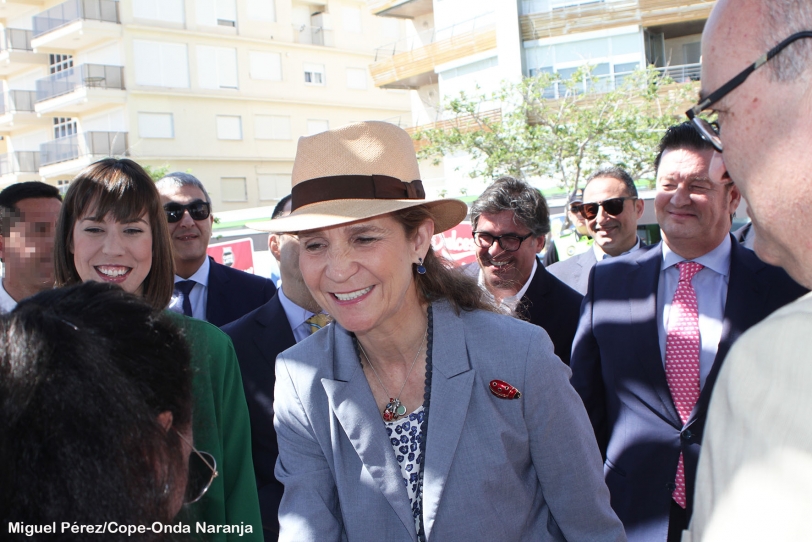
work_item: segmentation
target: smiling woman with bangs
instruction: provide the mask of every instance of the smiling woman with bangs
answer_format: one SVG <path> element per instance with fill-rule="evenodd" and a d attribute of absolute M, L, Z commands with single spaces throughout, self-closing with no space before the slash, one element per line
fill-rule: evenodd
<path fill-rule="evenodd" d="M 116 284 L 128 292 L 140 295 L 155 309 L 164 310 L 170 301 L 173 289 L 173 257 L 167 222 L 159 195 L 151 178 L 138 164 L 128 159 L 103 159 L 87 167 L 72 181 L 64 199 L 57 227 L 55 246 L 56 284 L 62 286 L 92 281 Z M 204 497 L 190 508 L 190 519 L 214 525 L 245 525 L 245 534 L 228 536 L 222 532 L 207 535 L 207 540 L 262 540 L 262 530 L 251 453 L 248 413 L 235 353 L 229 338 L 212 324 L 166 311 L 184 332 L 192 353 L 194 413 L 193 420 L 194 443 L 197 448 L 213 455 L 220 473 Z"/>

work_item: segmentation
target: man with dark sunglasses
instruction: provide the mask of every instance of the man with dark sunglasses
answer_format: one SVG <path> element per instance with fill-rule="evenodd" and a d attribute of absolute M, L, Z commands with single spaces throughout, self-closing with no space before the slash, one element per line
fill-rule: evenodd
<path fill-rule="evenodd" d="M 630 252 L 642 246 L 637 234 L 637 223 L 644 210 L 644 202 L 637 197 L 637 189 L 631 176 L 620 167 L 607 167 L 594 172 L 587 179 L 583 193 L 583 201 L 572 205 L 573 211 L 579 213 L 586 223 L 587 229 L 594 242 L 591 249 L 549 267 L 549 272 L 582 294 L 586 294 L 590 270 L 599 261 Z"/>
<path fill-rule="evenodd" d="M 736 186 L 712 183 L 708 171 L 714 149 L 689 121 L 668 129 L 660 142 L 655 164 L 657 183 L 655 210 L 664 241 L 602 262 L 593 267 L 572 354 L 572 384 L 583 399 L 605 459 L 605 475 L 615 512 L 624 524 L 629 542 L 678 542 L 692 514 L 694 480 L 707 409 L 716 376 L 732 343 L 748 328 L 805 292 L 780 269 L 766 264 L 730 236 L 731 218 L 740 201 Z"/>
<path fill-rule="evenodd" d="M 755 234 L 754 250 L 766 262 L 783 267 L 799 283 L 812 288 L 812 250 L 810 246 L 812 185 L 812 4 L 807 0 L 718 0 L 711 14 L 702 38 L 702 70 L 700 102 L 688 112 L 719 151 L 711 168 L 711 179 L 722 184 L 733 179 L 747 202 Z M 804 540 L 810 538 L 809 514 L 812 504 L 807 481 L 812 479 L 812 363 L 808 362 L 812 341 L 812 299 L 806 296 L 775 313 L 749 331 L 735 344 L 719 374 L 708 414 L 705 441 L 699 463 L 696 488 L 696 514 L 684 541 L 749 540 Z M 703 115 L 717 114 L 718 132 L 701 119 Z"/>
<path fill-rule="evenodd" d="M 515 312 L 517 316 L 543 328 L 552 340 L 556 354 L 568 365 L 579 312 L 582 296 L 547 271 L 537 255 L 544 248 L 545 236 L 550 230 L 549 210 L 546 201 L 539 191 L 523 181 L 510 177 L 502 177 L 489 186 L 470 207 L 477 261 L 464 270 L 468 274 L 478 277 L 480 286 L 500 304 Z"/>
<path fill-rule="evenodd" d="M 175 276 L 175 291 L 170 305 L 171 309 L 199 319 L 206 320 L 219 327 L 235 320 L 265 303 L 275 295 L 277 289 L 271 280 L 244 272 L 215 262 L 207 253 L 214 221 L 211 211 L 211 200 L 202 183 L 190 173 L 174 172 L 164 177 L 156 184 L 163 202 L 174 250 Z"/>

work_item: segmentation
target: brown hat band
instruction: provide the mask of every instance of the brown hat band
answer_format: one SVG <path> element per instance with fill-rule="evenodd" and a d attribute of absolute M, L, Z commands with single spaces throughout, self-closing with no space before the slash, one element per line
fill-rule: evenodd
<path fill-rule="evenodd" d="M 425 199 L 425 193 L 421 180 L 404 182 L 396 178 L 383 175 L 341 175 L 312 179 L 298 183 L 292 189 L 291 210 L 294 211 L 303 206 L 319 202 L 342 199 Z"/>

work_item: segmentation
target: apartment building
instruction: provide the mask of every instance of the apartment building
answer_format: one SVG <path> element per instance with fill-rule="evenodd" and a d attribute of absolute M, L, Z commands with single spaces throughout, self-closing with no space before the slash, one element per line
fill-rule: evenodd
<path fill-rule="evenodd" d="M 369 11 L 383 18 L 398 18 L 408 21 L 406 38 L 377 46 L 370 72 L 378 88 L 410 89 L 413 126 L 443 122 L 443 101 L 461 91 L 472 92 L 477 85 L 484 92 L 498 89 L 503 80 L 515 81 L 520 78 L 546 72 L 556 72 L 568 79 L 580 65 L 588 64 L 594 67 L 593 73 L 613 85 L 638 67 L 654 65 L 678 82 L 698 81 L 700 74 L 700 50 L 701 34 L 714 2 L 710 0 L 508 0 L 496 3 L 491 0 L 369 0 Z M 442 168 L 434 169 L 428 191 L 456 195 L 471 182 L 464 173 L 467 156 L 445 157 Z M 551 88 L 550 97 L 555 99 L 558 89 Z"/>
<path fill-rule="evenodd" d="M 0 7 L 3 29 L 0 41 L 0 76 L 3 86 L 0 113 L 0 186 L 36 178 L 64 188 L 81 168 L 104 156 L 127 156 L 145 165 L 191 171 L 204 182 L 218 211 L 270 205 L 290 191 L 290 175 L 298 137 L 359 120 L 382 120 L 410 124 L 409 92 L 374 85 L 367 67 L 375 59 L 372 44 L 394 41 L 405 35 L 406 23 L 400 19 L 375 17 L 360 0 L 72 0 L 4 0 Z"/>

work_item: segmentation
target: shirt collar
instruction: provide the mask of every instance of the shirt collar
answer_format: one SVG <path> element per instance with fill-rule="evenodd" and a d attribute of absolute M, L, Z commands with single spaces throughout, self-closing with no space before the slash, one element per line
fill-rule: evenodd
<path fill-rule="evenodd" d="M 697 258 L 691 260 L 713 270 L 720 275 L 727 276 L 729 273 L 732 245 L 730 236 L 728 234 L 718 246 L 709 252 Z M 672 250 L 664 240 L 662 244 L 663 260 L 661 270 L 664 270 L 686 260 Z"/>
<path fill-rule="evenodd" d="M 534 262 L 532 270 L 528 279 L 521 289 L 515 294 L 509 297 L 503 298 L 502 303 L 513 311 L 518 303 L 526 293 L 538 267 L 538 258 L 534 258 Z M 486 292 L 491 295 L 485 283 L 484 273 L 480 267 L 478 278 L 479 286 Z"/>
<path fill-rule="evenodd" d="M 174 280 L 175 283 L 186 280 L 193 280 L 197 283 L 207 287 L 208 283 L 209 274 L 210 268 L 210 261 L 207 255 L 203 263 L 197 271 L 191 276 L 187 279 L 175 275 Z"/>
<path fill-rule="evenodd" d="M 601 248 L 597 242 L 593 242 L 592 247 L 597 261 L 600 261 L 604 259 L 608 259 L 612 258 L 612 256 L 604 252 Z M 640 238 L 636 237 L 635 243 L 629 250 L 622 253 L 621 255 L 629 254 L 640 248 L 642 244 Z"/>
<path fill-rule="evenodd" d="M 287 318 L 292 330 L 297 328 L 303 324 L 307 319 L 314 315 L 314 313 L 299 306 L 288 298 L 284 293 L 283 288 L 278 288 L 278 294 L 279 300 L 285 312 Z"/>

